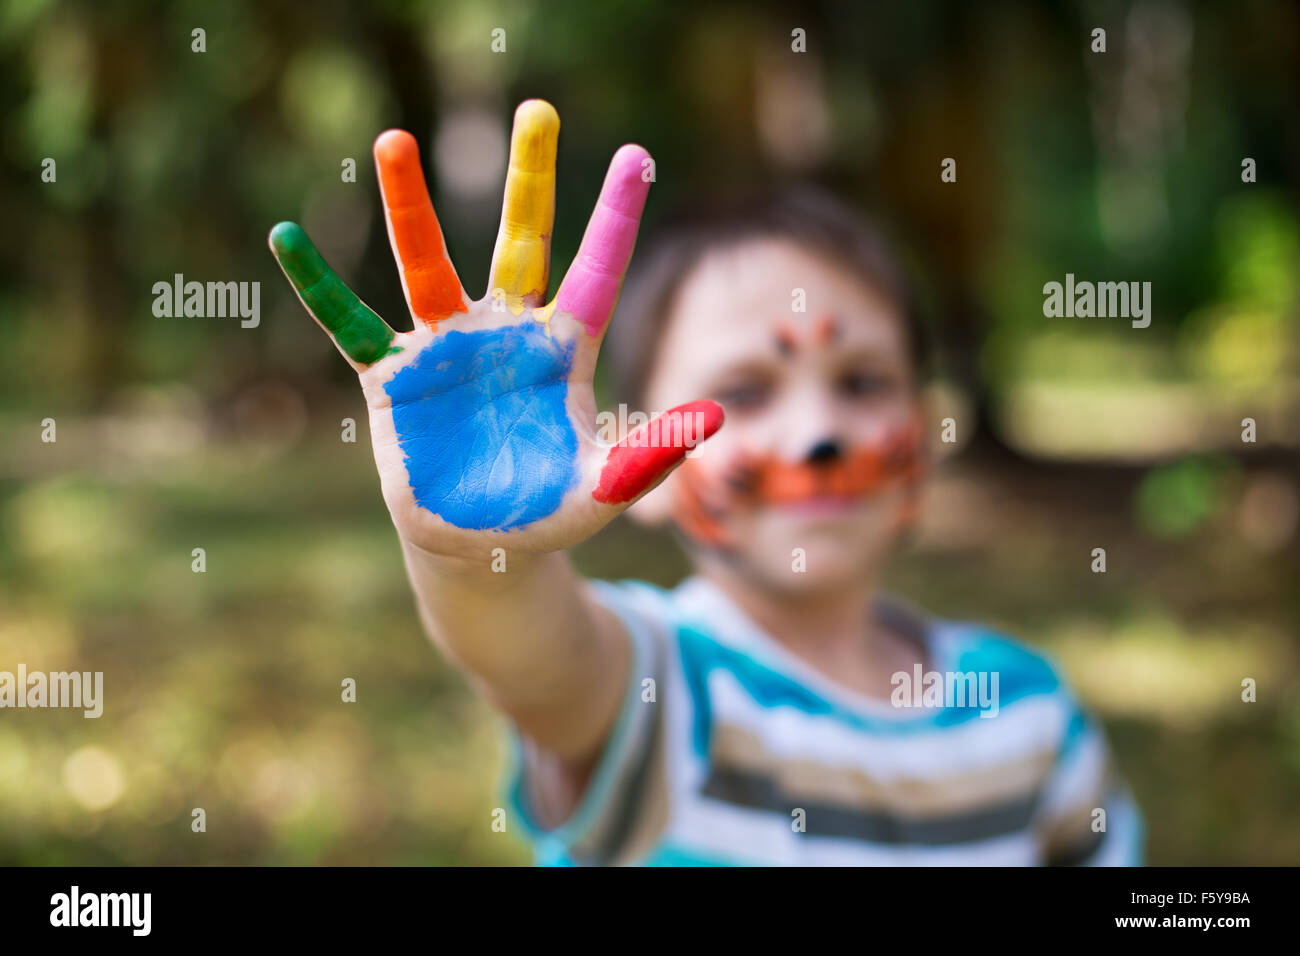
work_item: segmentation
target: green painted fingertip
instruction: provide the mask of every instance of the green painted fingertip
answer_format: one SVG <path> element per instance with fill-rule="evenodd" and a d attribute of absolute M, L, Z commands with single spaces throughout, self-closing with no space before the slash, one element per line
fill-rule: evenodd
<path fill-rule="evenodd" d="M 339 347 L 355 362 L 368 365 L 402 349 L 393 345 L 395 334 L 382 319 L 366 306 L 330 268 L 303 229 L 294 222 L 281 222 L 272 228 L 268 240 L 271 250 L 291 283 L 310 312 L 331 333 Z"/>

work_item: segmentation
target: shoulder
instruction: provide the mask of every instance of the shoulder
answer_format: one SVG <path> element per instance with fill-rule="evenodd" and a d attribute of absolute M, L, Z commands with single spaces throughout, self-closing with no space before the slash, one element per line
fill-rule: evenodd
<path fill-rule="evenodd" d="M 1032 646 L 1027 642 L 990 627 L 978 623 L 935 620 L 931 624 L 934 641 L 942 648 L 944 658 L 954 670 L 998 674 L 1002 693 L 1018 697 L 1069 693 L 1060 665 L 1049 652 Z"/>
<path fill-rule="evenodd" d="M 935 621 L 932 638 L 942 651 L 947 668 L 962 674 L 988 674 L 996 683 L 999 706 L 1003 712 L 1021 710 L 1025 716 L 1032 714 L 1051 728 L 1057 747 L 1062 751 L 1097 733 L 1098 729 L 1068 683 L 1063 667 L 1052 653 L 994 628 L 973 622 Z"/>

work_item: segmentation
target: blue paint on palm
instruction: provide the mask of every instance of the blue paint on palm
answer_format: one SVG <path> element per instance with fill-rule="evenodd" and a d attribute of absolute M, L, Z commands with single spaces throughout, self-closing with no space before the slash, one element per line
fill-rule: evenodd
<path fill-rule="evenodd" d="M 384 386 L 392 401 L 393 419 L 416 502 L 459 528 L 510 530 L 553 514 L 578 477 L 577 440 L 566 410 L 567 377 L 572 363 L 573 343 L 561 346 L 534 320 L 515 326 L 469 332 L 452 331 L 438 337 Z"/>

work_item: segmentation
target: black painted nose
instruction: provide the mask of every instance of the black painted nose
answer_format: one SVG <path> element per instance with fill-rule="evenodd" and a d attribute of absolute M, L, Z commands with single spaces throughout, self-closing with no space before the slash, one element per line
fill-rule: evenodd
<path fill-rule="evenodd" d="M 830 440 L 824 440 L 817 443 L 810 451 L 807 457 L 808 462 L 814 464 L 821 464 L 833 462 L 841 457 L 841 449 L 837 442 Z"/>

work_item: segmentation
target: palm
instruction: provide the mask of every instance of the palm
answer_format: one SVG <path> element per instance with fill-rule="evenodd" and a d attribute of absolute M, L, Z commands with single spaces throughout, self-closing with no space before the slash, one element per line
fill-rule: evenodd
<path fill-rule="evenodd" d="M 553 210 L 555 141 L 559 122 L 549 104 L 530 100 L 517 111 L 501 226 L 486 297 L 469 302 L 449 261 L 410 135 L 392 130 L 377 139 L 375 152 L 390 234 L 416 327 L 412 332 L 395 333 L 334 276 L 298 227 L 283 223 L 272 232 L 271 247 L 300 297 L 358 371 L 369 406 L 372 437 L 386 500 L 400 533 L 417 545 L 435 553 L 481 554 L 485 539 L 531 549 L 559 549 L 586 538 L 680 461 L 685 449 L 608 450 L 595 437 L 595 406 L 591 383 L 595 360 L 629 258 L 648 184 L 641 179 L 644 149 L 627 145 L 615 156 L 581 248 L 554 301 L 543 307 Z"/>
<path fill-rule="evenodd" d="M 574 362 L 581 341 L 570 318 L 551 316 L 551 335 L 531 309 L 517 317 L 493 312 L 489 300 L 475 303 L 433 335 L 418 330 L 395 338 L 404 350 L 386 361 L 393 367 L 375 367 L 361 374 L 371 412 L 372 438 L 387 500 L 402 529 L 422 545 L 436 551 L 488 531 L 510 536 L 515 544 L 559 547 L 587 537 L 605 522 L 589 495 L 574 495 L 594 461 L 597 470 L 604 453 L 595 437 L 595 406 L 590 381 L 574 380 Z"/>

